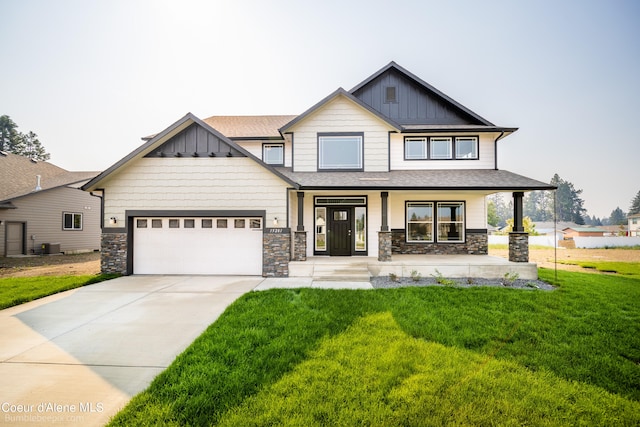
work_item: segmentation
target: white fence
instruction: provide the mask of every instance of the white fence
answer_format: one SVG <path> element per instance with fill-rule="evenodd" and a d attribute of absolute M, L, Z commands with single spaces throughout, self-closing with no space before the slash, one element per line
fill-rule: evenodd
<path fill-rule="evenodd" d="M 613 247 L 636 246 L 640 246 L 640 237 L 574 237 L 573 239 L 577 248 L 598 248 Z M 529 245 L 554 247 L 554 240 L 553 236 L 529 236 Z M 508 245 L 509 241 L 507 235 L 488 235 L 488 244 L 497 244 Z"/>

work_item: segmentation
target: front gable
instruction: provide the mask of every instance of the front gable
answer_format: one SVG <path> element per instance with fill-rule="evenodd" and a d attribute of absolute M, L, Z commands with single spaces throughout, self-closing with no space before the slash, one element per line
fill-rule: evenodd
<path fill-rule="evenodd" d="M 169 156 L 180 157 L 218 157 L 222 156 L 231 157 L 247 157 L 238 148 L 212 132 L 200 125 L 194 123 L 180 132 L 146 155 L 145 157 L 165 157 Z"/>
<path fill-rule="evenodd" d="M 493 124 L 479 116 L 393 62 L 388 65 L 352 89 L 351 93 L 369 107 L 401 125 L 432 125 L 493 126 Z"/>

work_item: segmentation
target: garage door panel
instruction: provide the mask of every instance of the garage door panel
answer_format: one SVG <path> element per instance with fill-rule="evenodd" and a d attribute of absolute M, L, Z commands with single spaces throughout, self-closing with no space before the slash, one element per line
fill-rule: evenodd
<path fill-rule="evenodd" d="M 162 219 L 162 228 L 150 228 L 151 221 L 147 220 L 147 228 L 138 228 L 138 218 L 134 223 L 134 274 L 209 274 L 262 275 L 262 228 L 249 228 L 251 223 L 247 217 L 244 222 L 245 228 L 235 228 L 235 218 L 227 219 L 227 228 L 218 228 L 216 219 L 213 219 L 213 226 L 209 228 L 202 228 L 202 222 L 197 218 L 193 228 L 184 228 L 184 218 L 171 218 L 179 220 L 180 228 L 168 228 L 169 219 Z M 257 225 L 254 218 L 253 226 Z"/>

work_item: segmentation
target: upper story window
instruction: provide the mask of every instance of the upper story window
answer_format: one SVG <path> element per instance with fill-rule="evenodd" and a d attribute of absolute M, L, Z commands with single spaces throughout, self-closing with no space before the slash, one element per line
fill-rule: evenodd
<path fill-rule="evenodd" d="M 82 230 L 82 213 L 75 213 L 63 212 L 63 230 Z"/>
<path fill-rule="evenodd" d="M 405 137 L 404 142 L 404 160 L 450 160 L 454 159 L 459 160 L 476 160 L 479 158 L 478 151 L 478 136 L 450 137 L 433 136 L 431 137 Z"/>
<path fill-rule="evenodd" d="M 385 87 L 385 103 L 397 103 L 396 87 L 394 86 L 389 86 Z"/>
<path fill-rule="evenodd" d="M 284 166 L 284 144 L 263 144 L 263 161 L 268 164 L 278 166 Z"/>
<path fill-rule="evenodd" d="M 356 171 L 363 170 L 363 133 L 349 133 L 345 134 L 318 134 L 318 170 L 351 170 Z"/>

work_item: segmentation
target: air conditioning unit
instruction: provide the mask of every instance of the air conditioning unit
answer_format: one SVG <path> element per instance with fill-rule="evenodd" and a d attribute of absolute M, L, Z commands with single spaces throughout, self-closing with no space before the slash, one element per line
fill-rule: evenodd
<path fill-rule="evenodd" d="M 60 253 L 60 243 L 43 243 L 42 246 L 42 253 L 47 255 Z"/>

